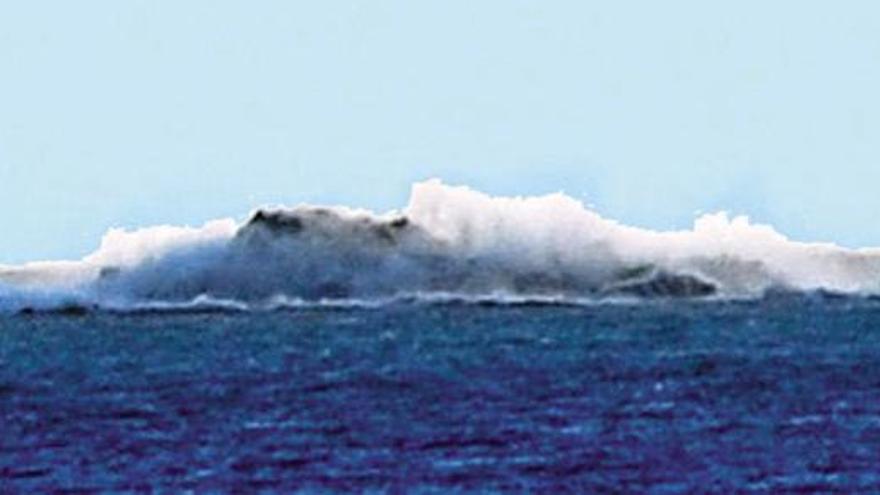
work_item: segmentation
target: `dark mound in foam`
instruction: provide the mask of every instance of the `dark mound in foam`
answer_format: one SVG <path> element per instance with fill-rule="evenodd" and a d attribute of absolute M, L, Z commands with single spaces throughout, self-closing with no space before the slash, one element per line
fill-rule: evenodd
<path fill-rule="evenodd" d="M 283 209 L 261 209 L 256 211 L 236 235 L 236 239 L 254 242 L 255 238 L 263 241 L 262 234 L 267 233 L 277 237 L 284 236 L 311 235 L 321 237 L 337 236 L 341 234 L 351 235 L 353 239 L 340 239 L 340 241 L 357 240 L 362 242 L 394 245 L 401 241 L 401 237 L 415 230 L 407 217 L 401 216 L 389 219 L 382 219 L 372 216 L 347 217 L 337 211 L 327 208 L 302 206 L 291 210 Z"/>
<path fill-rule="evenodd" d="M 821 289 L 848 294 L 880 292 L 880 252 L 847 250 L 830 245 L 791 242 L 768 226 L 753 225 L 743 218 L 731 219 L 722 214 L 700 217 L 691 231 L 658 232 L 621 225 L 601 217 L 573 199 L 560 194 L 529 198 L 496 198 L 468 189 L 431 181 L 414 185 L 411 200 L 402 212 L 382 215 L 340 207 L 261 208 L 242 224 L 230 219 L 209 223 L 200 228 L 163 226 L 131 232 L 116 229 L 108 233 L 97 252 L 80 261 L 0 268 L 0 308 L 41 307 L 41 301 L 90 300 L 105 305 L 184 304 L 200 296 L 257 306 L 276 297 L 311 302 L 347 300 L 374 301 L 414 294 L 423 295 L 447 294 L 469 301 L 498 297 L 546 302 L 633 298 L 757 298 L 769 290 L 807 291 Z"/>
<path fill-rule="evenodd" d="M 624 280 L 610 285 L 603 292 L 607 294 L 635 296 L 645 298 L 697 298 L 711 296 L 717 294 L 718 290 L 716 285 L 697 276 L 688 274 L 675 274 L 660 270 L 651 270 L 650 272 L 633 277 L 628 277 Z"/>

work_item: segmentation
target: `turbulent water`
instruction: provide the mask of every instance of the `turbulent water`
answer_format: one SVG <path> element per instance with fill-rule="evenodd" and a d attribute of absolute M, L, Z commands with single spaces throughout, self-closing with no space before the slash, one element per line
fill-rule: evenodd
<path fill-rule="evenodd" d="M 198 309 L 136 312 L 42 313 L 0 316 L 0 493 L 295 493 L 880 493 L 880 305 L 872 298 L 779 294 L 757 300 L 704 302 L 667 300 L 636 304 L 556 305 L 400 301 L 377 307 L 290 308 L 258 312 Z"/>
<path fill-rule="evenodd" d="M 452 187 L 435 180 L 414 185 L 409 204 L 400 211 L 381 214 L 341 207 L 298 206 L 291 208 L 260 208 L 241 224 L 231 219 L 210 222 L 200 228 L 160 226 L 135 231 L 111 230 L 94 253 L 79 261 L 33 263 L 15 267 L 0 267 L 0 308 L 8 312 L 72 307 L 134 308 L 215 303 L 261 308 L 326 301 L 356 304 L 400 298 L 527 299 L 601 300 L 625 298 L 757 298 L 769 291 L 824 291 L 866 295 L 880 292 L 880 250 L 849 250 L 832 245 L 793 242 L 767 226 L 753 225 L 745 218 L 716 214 L 700 217 L 690 231 L 659 232 L 625 226 L 604 218 L 563 194 L 526 198 L 491 197 L 464 187 Z"/>
<path fill-rule="evenodd" d="M 243 221 L 217 220 L 198 228 L 162 226 L 133 231 L 111 230 L 95 252 L 81 260 L 0 267 L 0 493 L 264 492 L 485 493 L 685 493 L 880 492 L 880 331 L 880 251 L 792 241 L 770 228 L 719 213 L 699 218 L 691 231 L 659 232 L 619 225 L 561 194 L 528 198 L 500 198 L 430 180 L 416 185 L 406 208 L 383 214 L 338 207 L 259 208 Z"/>

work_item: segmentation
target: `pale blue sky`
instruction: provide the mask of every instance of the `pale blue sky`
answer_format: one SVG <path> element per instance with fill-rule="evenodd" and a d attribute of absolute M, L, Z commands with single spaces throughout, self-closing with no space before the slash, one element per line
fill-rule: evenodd
<path fill-rule="evenodd" d="M 657 228 L 689 227 L 697 210 L 746 213 L 800 240 L 833 240 L 849 246 L 880 245 L 876 217 L 880 204 L 880 9 L 875 2 L 794 2 L 378 1 L 113 1 L 0 2 L 0 264 L 48 258 L 77 258 L 93 249 L 107 227 L 199 223 L 220 216 L 242 216 L 259 203 L 336 202 L 382 210 L 405 205 L 410 182 L 434 176 L 499 194 L 535 194 L 561 190 L 595 205 L 603 214 L 631 224 Z"/>

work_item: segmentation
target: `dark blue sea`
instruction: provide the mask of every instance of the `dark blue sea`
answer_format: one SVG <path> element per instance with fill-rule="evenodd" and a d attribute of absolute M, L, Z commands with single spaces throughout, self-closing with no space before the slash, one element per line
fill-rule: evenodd
<path fill-rule="evenodd" d="M 880 493 L 880 302 L 871 299 L 778 295 L 754 301 L 708 302 L 655 301 L 635 304 L 525 305 L 396 303 L 376 308 L 322 308 L 258 312 L 217 311 L 124 313 L 75 311 L 0 316 L 0 493 L 721 493 Z"/>

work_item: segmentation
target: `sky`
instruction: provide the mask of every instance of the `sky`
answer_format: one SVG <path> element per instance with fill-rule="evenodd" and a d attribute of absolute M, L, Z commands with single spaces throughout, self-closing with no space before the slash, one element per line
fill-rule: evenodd
<path fill-rule="evenodd" d="M 624 223 L 658 229 L 689 228 L 699 213 L 726 210 L 770 225 L 798 240 L 832 241 L 851 247 L 880 245 L 876 216 L 880 206 L 880 11 L 877 2 L 742 1 L 624 2 L 486 0 L 482 1 L 113 1 L 0 2 L 0 264 L 43 259 L 76 259 L 95 249 L 107 228 L 162 224 L 199 225 L 218 216 L 241 218 L 261 204 L 327 203 L 386 210 L 405 206 L 412 182 L 435 177 L 495 194 L 530 195 L 562 191 Z"/>

